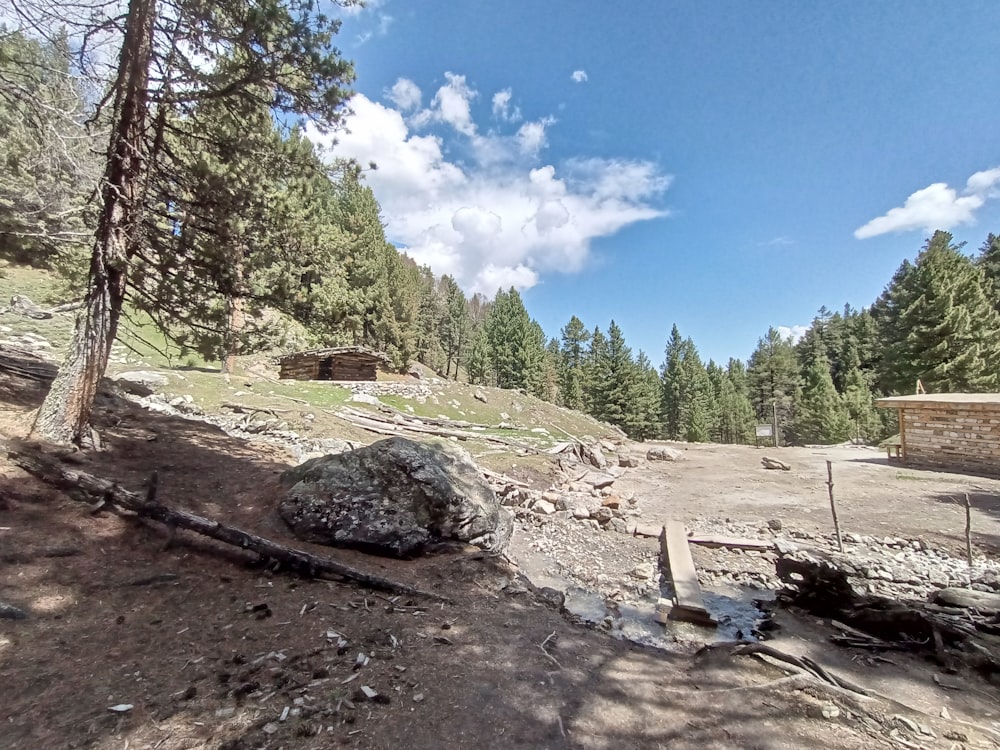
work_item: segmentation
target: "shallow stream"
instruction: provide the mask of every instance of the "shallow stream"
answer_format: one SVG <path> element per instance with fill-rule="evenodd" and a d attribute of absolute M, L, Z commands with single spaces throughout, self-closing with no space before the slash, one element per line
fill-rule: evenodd
<path fill-rule="evenodd" d="M 580 585 L 554 572 L 551 560 L 540 553 L 522 554 L 518 562 L 521 570 L 535 586 L 552 588 L 564 593 L 566 610 L 587 622 L 603 627 L 612 635 L 637 643 L 673 651 L 683 650 L 709 643 L 738 640 L 757 640 L 757 626 L 765 616 L 755 602 L 773 600 L 775 592 L 734 586 L 703 589 L 706 608 L 719 625 L 713 628 L 671 619 L 665 626 L 656 620 L 658 598 L 672 601 L 671 583 L 658 572 L 659 598 L 655 589 L 640 597 L 631 592 L 624 596 L 607 599 L 598 591 Z M 627 586 L 619 588 L 624 593 Z"/>

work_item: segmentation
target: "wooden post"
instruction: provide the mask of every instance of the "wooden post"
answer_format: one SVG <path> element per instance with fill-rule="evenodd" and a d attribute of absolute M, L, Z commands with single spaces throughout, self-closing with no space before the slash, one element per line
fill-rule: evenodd
<path fill-rule="evenodd" d="M 778 436 L 778 425 L 777 416 L 776 399 L 772 404 L 772 420 L 773 444 L 775 448 L 779 447 Z"/>
<path fill-rule="evenodd" d="M 971 536 L 971 506 L 969 494 L 965 492 L 964 503 L 966 520 L 965 531 L 967 561 L 970 568 L 973 566 L 973 554 Z"/>
<path fill-rule="evenodd" d="M 831 510 L 832 514 L 836 537 L 839 552 L 843 553 L 844 550 L 834 498 L 834 485 L 832 475 L 832 464 L 830 460 L 827 460 L 828 480 L 828 486 Z"/>

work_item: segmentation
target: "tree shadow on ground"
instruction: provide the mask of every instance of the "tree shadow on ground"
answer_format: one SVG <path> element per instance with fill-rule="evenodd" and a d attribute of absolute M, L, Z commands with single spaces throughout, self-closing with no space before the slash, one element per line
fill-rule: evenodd
<path fill-rule="evenodd" d="M 947 505 L 954 506 L 954 521 L 949 536 L 955 539 L 957 543 L 965 544 L 965 497 L 968 496 L 971 512 L 971 535 L 974 545 L 986 547 L 994 554 L 1000 551 L 1000 494 L 983 491 L 972 491 L 955 493 L 937 493 L 929 495 L 934 501 Z"/>

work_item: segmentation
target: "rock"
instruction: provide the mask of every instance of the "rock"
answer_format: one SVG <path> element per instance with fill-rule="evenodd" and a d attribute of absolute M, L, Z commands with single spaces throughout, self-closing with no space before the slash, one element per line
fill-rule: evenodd
<path fill-rule="evenodd" d="M 571 512 L 573 517 L 578 520 L 584 520 L 590 518 L 590 512 L 587 507 L 581 505 L 573 508 Z"/>
<path fill-rule="evenodd" d="M 636 468 L 640 465 L 640 461 L 637 457 L 628 455 L 620 454 L 618 457 L 618 461 L 619 467 L 626 468 Z"/>
<path fill-rule="evenodd" d="M 152 395 L 155 389 L 168 385 L 168 379 L 165 374 L 153 371 L 129 371 L 112 376 L 113 380 L 127 393 L 137 396 L 144 397 Z"/>
<path fill-rule="evenodd" d="M 397 436 L 352 451 L 311 460 L 282 474 L 282 483 L 290 488 L 278 507 L 280 515 L 300 539 L 335 546 L 351 547 L 399 557 L 414 556 L 436 541 L 449 540 L 466 542 L 497 553 L 505 549 L 514 526 L 510 514 L 503 508 L 467 452 L 451 444 L 422 444 Z"/>
<path fill-rule="evenodd" d="M 531 506 L 531 510 L 541 515 L 550 515 L 556 512 L 556 506 L 545 500 L 538 500 Z"/>
<path fill-rule="evenodd" d="M 599 445 L 595 444 L 586 449 L 586 453 L 590 463 L 596 468 L 602 470 L 607 467 L 608 463 Z"/>
<path fill-rule="evenodd" d="M 483 403 L 487 403 L 487 399 L 485 395 L 482 391 L 477 389 L 473 395 L 475 399 Z"/>
<path fill-rule="evenodd" d="M 614 510 L 620 508 L 620 498 L 615 495 L 608 495 L 602 499 L 601 505 L 604 507 L 610 508 Z"/>
<path fill-rule="evenodd" d="M 608 487 L 614 483 L 615 479 L 614 477 L 603 473 L 590 471 L 581 478 L 581 481 L 586 483 L 591 487 L 598 490 L 603 488 Z"/>
<path fill-rule="evenodd" d="M 19 608 L 12 605 L 0 602 L 0 619 L 20 620 L 28 617 L 27 613 Z"/>
<path fill-rule="evenodd" d="M 376 396 L 365 393 L 353 393 L 349 399 L 350 402 L 363 403 L 371 405 L 378 405 L 381 403 Z"/>
<path fill-rule="evenodd" d="M 612 520 L 613 516 L 611 508 L 601 507 L 591 514 L 592 518 L 602 525 L 609 523 Z"/>
<path fill-rule="evenodd" d="M 682 457 L 682 452 L 671 448 L 663 447 L 658 448 L 652 448 L 647 451 L 646 458 L 649 461 L 676 461 Z"/>
<path fill-rule="evenodd" d="M 634 567 L 629 573 L 631 577 L 641 580 L 648 580 L 653 578 L 655 571 L 655 567 L 653 563 L 649 562 L 645 562 Z"/>

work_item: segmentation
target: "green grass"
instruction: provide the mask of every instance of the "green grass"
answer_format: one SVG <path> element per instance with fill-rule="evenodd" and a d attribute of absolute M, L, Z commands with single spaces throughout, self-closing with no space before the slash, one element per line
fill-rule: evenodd
<path fill-rule="evenodd" d="M 288 428 L 308 437 L 334 437 L 364 443 L 379 439 L 378 435 L 355 426 L 336 416 L 337 408 L 349 402 L 351 390 L 328 382 L 278 381 L 273 366 L 263 373 L 255 367 L 269 362 L 266 354 L 241 358 L 235 375 L 228 380 L 218 371 L 218 362 L 209 362 L 170 343 L 148 316 L 126 312 L 121 323 L 108 375 L 130 370 L 153 369 L 166 373 L 169 384 L 161 389 L 167 396 L 190 395 L 207 413 L 220 412 L 226 402 L 274 410 L 287 424 Z M 440 417 L 490 426 L 485 430 L 471 432 L 486 437 L 499 437 L 542 450 L 572 435 L 576 437 L 608 435 L 610 429 L 581 413 L 564 409 L 518 392 L 429 378 L 409 383 L 425 385 L 432 395 L 424 401 L 389 394 L 379 399 L 403 413 L 426 418 Z M 23 294 L 44 307 L 67 301 L 66 285 L 55 274 L 25 267 L 9 266 L 0 269 L 0 304 L 5 304 L 13 294 Z M 0 338 L 31 331 L 52 343 L 51 355 L 60 360 L 72 336 L 75 313 L 38 321 L 11 314 L 0 316 L 0 323 L 12 329 Z M 474 437 L 461 442 L 485 466 L 503 472 L 514 468 L 543 471 L 551 464 L 550 456 L 517 455 L 517 451 Z M 363 403 L 349 403 L 356 409 L 375 409 Z M 548 435 L 530 432 L 534 427 L 546 427 Z M 486 404 L 475 398 L 477 390 L 486 396 Z M 510 427 L 498 428 L 502 421 Z"/>

